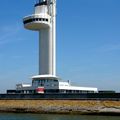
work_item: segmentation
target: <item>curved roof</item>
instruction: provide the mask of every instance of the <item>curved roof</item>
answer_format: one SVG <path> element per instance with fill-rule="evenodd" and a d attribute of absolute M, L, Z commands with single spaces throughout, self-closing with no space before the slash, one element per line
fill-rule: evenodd
<path fill-rule="evenodd" d="M 61 79 L 59 77 L 52 75 L 35 75 L 37 76 L 33 76 L 32 79 L 43 78 L 48 78 L 57 79 Z"/>

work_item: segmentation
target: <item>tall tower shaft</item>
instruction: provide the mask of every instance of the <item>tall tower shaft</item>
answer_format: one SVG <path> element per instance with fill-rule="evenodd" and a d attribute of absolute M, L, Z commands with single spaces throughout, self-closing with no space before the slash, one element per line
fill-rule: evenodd
<path fill-rule="evenodd" d="M 39 2 L 35 4 L 35 10 L 34 14 L 27 16 L 23 19 L 24 25 L 25 28 L 31 30 L 38 31 L 39 33 L 39 76 L 41 75 L 56 76 L 56 0 L 39 0 Z"/>

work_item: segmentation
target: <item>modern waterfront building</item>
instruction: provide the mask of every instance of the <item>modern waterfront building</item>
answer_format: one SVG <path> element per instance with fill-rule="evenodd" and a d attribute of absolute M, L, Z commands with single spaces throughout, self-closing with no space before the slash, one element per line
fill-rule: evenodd
<path fill-rule="evenodd" d="M 39 32 L 39 74 L 35 76 L 32 77 L 32 85 L 24 84 L 17 84 L 16 86 L 16 90 L 12 91 L 13 90 L 8 90 L 8 93 L 14 92 L 19 93 L 95 93 L 98 91 L 97 88 L 87 87 L 82 87 L 72 86 L 69 81 L 65 82 L 63 82 L 60 78 L 56 76 L 56 0 L 39 0 L 35 5 L 35 9 L 34 14 L 24 17 L 23 22 L 26 29 L 34 31 Z"/>

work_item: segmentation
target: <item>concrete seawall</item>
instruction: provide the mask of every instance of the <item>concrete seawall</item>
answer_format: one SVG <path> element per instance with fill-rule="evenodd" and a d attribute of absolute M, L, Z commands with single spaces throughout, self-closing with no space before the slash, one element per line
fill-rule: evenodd
<path fill-rule="evenodd" d="M 71 114 L 75 114 L 73 113 L 82 114 L 97 114 L 120 115 L 120 101 L 106 101 L 88 100 L 0 100 L 0 112 L 14 112 L 31 113 L 55 113 L 64 114 L 62 113 Z"/>

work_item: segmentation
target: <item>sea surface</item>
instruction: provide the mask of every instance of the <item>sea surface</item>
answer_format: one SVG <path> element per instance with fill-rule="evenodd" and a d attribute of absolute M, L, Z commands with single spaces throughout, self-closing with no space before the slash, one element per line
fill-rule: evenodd
<path fill-rule="evenodd" d="M 0 113 L 0 120 L 120 120 L 120 116 L 95 116 L 81 115 L 63 115 L 49 114 L 18 114 L 14 113 L 16 114 L 10 113 Z"/>

